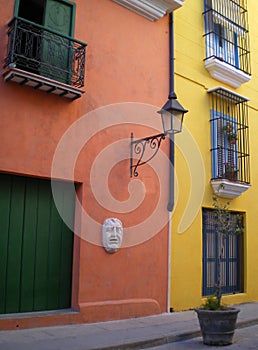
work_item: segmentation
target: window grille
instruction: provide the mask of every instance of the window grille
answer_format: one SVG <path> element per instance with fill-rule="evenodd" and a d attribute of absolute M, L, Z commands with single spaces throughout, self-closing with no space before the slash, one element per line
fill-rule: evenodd
<path fill-rule="evenodd" d="M 239 95 L 233 93 L 226 89 L 220 87 L 209 90 L 211 109 L 210 113 L 211 133 L 211 149 L 212 171 L 212 179 L 225 179 L 236 182 L 250 184 L 250 166 L 249 143 L 248 112 L 247 99 Z"/>
<path fill-rule="evenodd" d="M 228 234 L 223 242 L 222 236 L 217 229 L 218 221 L 216 217 L 216 211 L 212 209 L 203 209 L 203 283 L 202 294 L 205 296 L 214 294 L 216 290 L 218 265 L 218 259 L 221 249 L 222 243 L 224 246 L 221 263 L 221 279 L 222 293 L 227 294 L 243 292 L 243 234 Z M 229 220 L 232 221 L 232 225 L 236 225 L 241 219 L 241 224 L 242 226 L 244 217 L 243 213 L 233 212 L 230 211 Z"/>
<path fill-rule="evenodd" d="M 218 59 L 242 71 L 247 74 L 251 75 L 250 58 L 248 24 L 246 4 L 246 0 L 204 0 L 204 14 L 205 28 L 206 48 L 206 60 L 213 57 Z"/>

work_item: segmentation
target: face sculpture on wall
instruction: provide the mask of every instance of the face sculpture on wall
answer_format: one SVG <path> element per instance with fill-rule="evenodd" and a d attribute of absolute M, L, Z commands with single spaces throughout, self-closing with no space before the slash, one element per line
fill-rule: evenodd
<path fill-rule="evenodd" d="M 104 221 L 102 228 L 102 243 L 105 250 L 110 253 L 114 253 L 115 252 L 121 247 L 123 235 L 123 230 L 122 223 L 119 219 L 115 218 L 109 218 Z"/>

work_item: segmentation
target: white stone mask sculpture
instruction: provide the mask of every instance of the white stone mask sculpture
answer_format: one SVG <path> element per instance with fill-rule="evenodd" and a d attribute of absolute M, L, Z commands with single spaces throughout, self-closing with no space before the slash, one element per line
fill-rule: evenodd
<path fill-rule="evenodd" d="M 121 247 L 123 235 L 123 230 L 122 223 L 119 219 L 115 218 L 109 218 L 104 221 L 102 228 L 102 243 L 105 250 L 110 253 L 114 253 L 115 252 Z"/>

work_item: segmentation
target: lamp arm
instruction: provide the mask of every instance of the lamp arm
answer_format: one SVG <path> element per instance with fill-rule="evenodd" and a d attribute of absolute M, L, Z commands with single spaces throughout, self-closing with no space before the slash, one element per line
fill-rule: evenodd
<path fill-rule="evenodd" d="M 133 132 L 131 135 L 131 143 L 130 170 L 130 176 L 133 177 L 131 176 L 137 177 L 138 175 L 137 168 L 147 163 L 152 159 L 154 158 L 158 151 L 160 147 L 161 141 L 165 139 L 165 135 L 164 133 L 151 136 L 142 139 L 134 140 L 133 136 Z M 153 149 L 153 152 L 149 158 L 143 161 L 143 157 L 146 149 L 147 144 L 152 151 Z M 133 157 L 134 155 L 138 156 L 137 159 L 136 163 L 133 163 L 134 159 Z"/>

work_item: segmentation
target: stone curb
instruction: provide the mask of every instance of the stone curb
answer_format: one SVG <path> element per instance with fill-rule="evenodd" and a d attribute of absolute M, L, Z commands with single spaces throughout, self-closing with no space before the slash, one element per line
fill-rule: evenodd
<path fill-rule="evenodd" d="M 148 348 L 157 346 L 176 342 L 186 340 L 202 336 L 201 335 L 200 329 L 195 331 L 183 333 L 180 333 L 176 335 L 171 335 L 158 338 L 151 339 L 132 342 L 119 345 L 116 345 L 98 348 L 93 348 L 89 350 L 129 350 L 133 349 L 135 350 L 146 349 Z M 244 328 L 258 324 L 258 318 L 237 322 L 237 324 L 236 328 L 238 329 Z"/>
<path fill-rule="evenodd" d="M 251 326 L 256 325 L 258 324 L 258 318 L 254 318 L 256 319 L 245 320 L 247 321 L 241 321 L 237 322 L 237 328 L 243 328 Z"/>
<path fill-rule="evenodd" d="M 200 331 L 194 331 L 192 332 L 184 333 L 176 335 L 166 336 L 158 338 L 151 339 L 122 344 L 120 345 L 116 345 L 104 347 L 92 348 L 88 350 L 128 350 L 133 349 L 135 350 L 146 349 L 148 348 L 180 341 L 189 339 L 197 337 L 201 335 Z"/>

